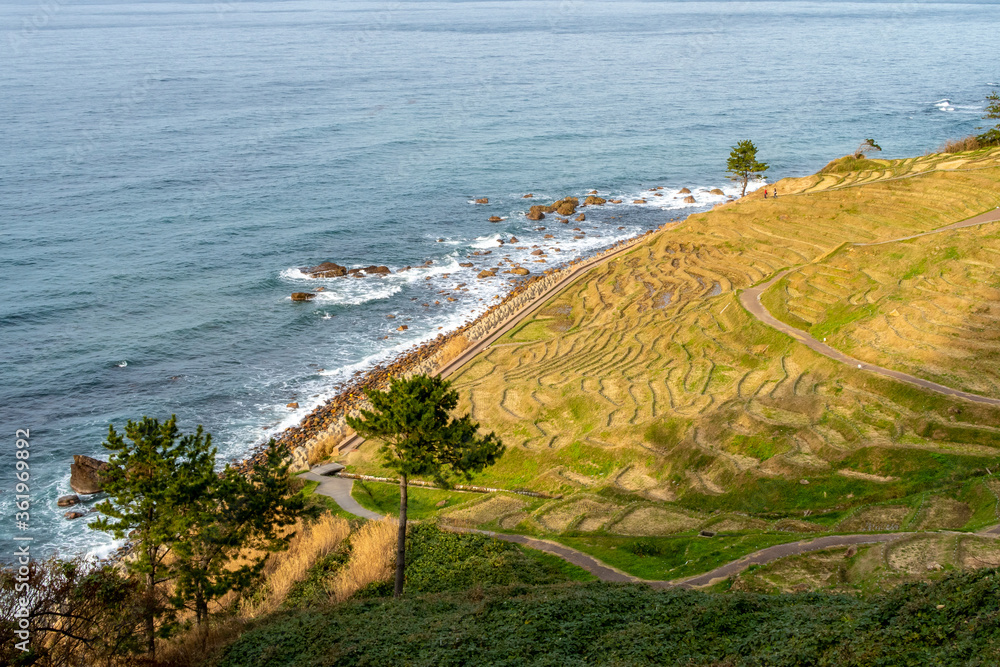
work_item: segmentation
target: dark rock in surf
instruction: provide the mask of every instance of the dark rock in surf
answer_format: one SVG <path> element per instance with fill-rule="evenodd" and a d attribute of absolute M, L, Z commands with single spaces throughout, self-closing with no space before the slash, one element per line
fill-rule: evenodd
<path fill-rule="evenodd" d="M 313 267 L 306 267 L 301 269 L 303 273 L 307 274 L 312 278 L 321 278 L 342 277 L 346 275 L 347 271 L 346 267 L 332 262 L 324 262 Z"/>
<path fill-rule="evenodd" d="M 111 464 L 83 455 L 74 455 L 74 462 L 71 466 L 71 475 L 70 486 L 76 493 L 85 495 L 97 493 L 102 490 L 100 478 L 102 472 L 109 468 Z"/>

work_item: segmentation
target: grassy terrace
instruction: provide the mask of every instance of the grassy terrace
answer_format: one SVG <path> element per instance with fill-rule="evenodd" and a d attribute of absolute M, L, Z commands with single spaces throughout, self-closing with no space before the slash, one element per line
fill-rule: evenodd
<path fill-rule="evenodd" d="M 1000 398 L 1000 276 L 995 269 L 1000 262 L 1000 223 L 992 223 L 977 229 L 961 229 L 902 242 L 875 246 L 847 247 L 820 262 L 810 264 L 784 278 L 764 295 L 764 303 L 776 317 L 821 338 L 828 337 L 828 344 L 859 358 L 963 390 Z"/>
<path fill-rule="evenodd" d="M 736 292 L 789 266 L 809 265 L 764 295 L 774 314 L 857 356 L 961 388 L 997 395 L 996 319 L 1000 307 L 981 310 L 1000 294 L 992 268 L 1000 251 L 1000 231 L 989 226 L 885 246 L 836 250 L 844 243 L 884 241 L 945 226 L 1000 205 L 1000 150 L 834 165 L 818 175 L 778 182 L 778 200 L 754 197 L 692 217 L 614 261 L 601 265 L 548 303 L 453 376 L 465 410 L 504 439 L 509 452 L 474 483 L 564 495 L 556 501 L 512 495 L 414 495 L 420 516 L 560 539 L 633 573 L 705 571 L 721 557 L 700 552 L 686 556 L 700 528 L 763 540 L 838 532 L 951 529 L 968 531 L 998 523 L 996 470 L 1000 467 L 1000 410 L 933 394 L 836 364 L 756 321 L 738 303 Z M 364 446 L 346 460 L 354 471 L 386 475 L 373 458 L 374 446 Z M 660 555 L 621 555 L 625 546 L 647 538 L 662 546 Z M 372 492 L 371 507 L 393 506 L 392 491 Z M 601 209 L 588 207 L 587 217 L 600 221 Z"/>

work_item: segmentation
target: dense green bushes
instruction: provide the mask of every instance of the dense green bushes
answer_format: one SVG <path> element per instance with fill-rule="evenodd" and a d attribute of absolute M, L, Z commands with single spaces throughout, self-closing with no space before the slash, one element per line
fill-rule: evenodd
<path fill-rule="evenodd" d="M 529 557 L 519 546 L 480 534 L 443 531 L 431 523 L 412 526 L 408 534 L 406 577 L 406 591 L 414 593 L 430 593 L 463 590 L 478 586 L 483 587 L 504 586 L 514 584 L 549 584 L 567 580 L 554 568 Z"/>
<path fill-rule="evenodd" d="M 385 599 L 353 602 L 335 608 L 279 613 L 243 635 L 216 664 L 220 667 L 318 665 L 675 665 L 835 665 L 839 667 L 885 665 L 994 665 L 1000 663 L 1000 578 L 996 569 L 952 576 L 934 585 L 908 585 L 871 600 L 813 593 L 798 595 L 716 594 L 687 591 L 657 591 L 642 585 L 570 584 L 532 587 L 521 585 L 483 591 L 414 596 L 398 601 Z"/>

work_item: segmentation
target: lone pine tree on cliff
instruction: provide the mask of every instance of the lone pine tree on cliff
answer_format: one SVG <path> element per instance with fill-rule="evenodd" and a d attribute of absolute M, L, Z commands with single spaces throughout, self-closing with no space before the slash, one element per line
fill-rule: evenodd
<path fill-rule="evenodd" d="M 757 160 L 757 148 L 751 140 L 743 140 L 733 147 L 727 161 L 727 170 L 730 174 L 730 178 L 742 184 L 741 196 L 745 196 L 746 189 L 750 179 L 760 177 L 770 166 Z"/>
<path fill-rule="evenodd" d="M 448 489 L 454 476 L 468 477 L 495 463 L 505 450 L 504 445 L 492 432 L 484 436 L 478 434 L 479 425 L 467 414 L 454 419 L 448 414 L 458 404 L 458 393 L 450 388 L 450 383 L 438 377 L 417 375 L 407 379 L 392 379 L 388 391 L 366 390 L 374 410 L 361 410 L 361 417 L 347 416 L 347 424 L 364 438 L 376 438 L 382 442 L 379 452 L 386 466 L 398 473 L 400 486 L 400 510 L 394 594 L 398 598 L 402 593 L 404 580 L 407 509 L 407 483 L 410 476 L 428 476 L 441 486 Z"/>

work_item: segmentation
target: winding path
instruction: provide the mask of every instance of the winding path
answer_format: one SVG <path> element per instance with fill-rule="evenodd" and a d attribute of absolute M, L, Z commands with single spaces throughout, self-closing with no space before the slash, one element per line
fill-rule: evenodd
<path fill-rule="evenodd" d="M 679 588 L 689 589 L 708 586 L 739 573 L 751 566 L 766 564 L 785 557 L 832 548 L 852 545 L 886 543 L 915 534 L 910 532 L 867 534 L 834 535 L 796 541 L 769 547 L 749 554 L 702 574 L 675 580 L 646 580 L 628 574 L 601 561 L 588 554 L 553 541 L 516 534 L 498 533 L 484 530 L 446 527 L 450 531 L 482 534 L 497 539 L 521 545 L 557 556 L 585 570 L 605 582 L 630 583 L 644 583 L 658 589 Z M 382 519 L 381 515 L 364 508 L 350 495 L 354 480 L 332 476 L 328 478 L 310 471 L 302 477 L 322 482 L 314 492 L 333 498 L 346 512 L 368 519 Z M 973 534 L 1000 539 L 1000 525 L 998 525 Z"/>
<path fill-rule="evenodd" d="M 739 296 L 740 302 L 748 312 L 762 322 L 775 329 L 792 337 L 810 349 L 829 358 L 842 363 L 904 382 L 938 393 L 961 398 L 978 403 L 1000 406 L 1000 399 L 980 395 L 956 389 L 904 373 L 862 361 L 845 354 L 814 338 L 807 333 L 791 326 L 775 318 L 763 305 L 760 300 L 761 294 L 791 272 L 801 269 L 801 265 L 777 273 L 766 282 L 742 291 Z M 961 228 L 970 227 L 1000 221 L 1000 209 L 994 209 L 981 215 L 928 232 L 880 242 L 851 244 L 857 246 L 879 245 L 899 242 Z"/>

